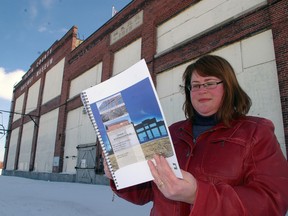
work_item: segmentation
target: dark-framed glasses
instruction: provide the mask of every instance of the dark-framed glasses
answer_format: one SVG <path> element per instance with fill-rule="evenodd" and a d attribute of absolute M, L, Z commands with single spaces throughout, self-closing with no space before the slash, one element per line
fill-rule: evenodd
<path fill-rule="evenodd" d="M 192 86 L 188 86 L 188 90 L 193 92 L 201 90 L 200 89 L 202 85 L 204 87 L 202 88 L 209 89 L 215 89 L 217 86 L 218 85 L 224 82 L 222 81 L 217 81 L 219 82 L 214 81 L 211 81 L 201 84 L 196 83 L 191 85 Z"/>

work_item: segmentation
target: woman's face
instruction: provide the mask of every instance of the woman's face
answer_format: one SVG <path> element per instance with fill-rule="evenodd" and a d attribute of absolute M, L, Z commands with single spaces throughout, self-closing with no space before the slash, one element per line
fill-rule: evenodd
<path fill-rule="evenodd" d="M 216 113 L 220 107 L 221 106 L 222 98 L 224 94 L 224 90 L 223 83 L 219 83 L 214 89 L 208 89 L 203 86 L 203 85 L 196 89 L 195 91 L 191 90 L 190 94 L 192 105 L 194 108 L 200 115 L 205 116 L 210 116 Z M 196 85 L 213 82 L 218 82 L 223 81 L 219 79 L 219 78 L 211 76 L 203 77 L 199 75 L 196 71 L 193 71 L 191 79 L 191 86 Z"/>

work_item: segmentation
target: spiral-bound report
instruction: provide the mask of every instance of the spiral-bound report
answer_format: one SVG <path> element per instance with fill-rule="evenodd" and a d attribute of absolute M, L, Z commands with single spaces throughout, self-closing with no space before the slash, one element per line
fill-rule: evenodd
<path fill-rule="evenodd" d="M 155 154 L 161 154 L 166 158 L 172 169 L 177 177 L 182 178 L 182 176 L 169 132 L 157 94 L 147 66 L 144 59 L 117 75 L 86 90 L 82 91 L 81 98 L 87 113 L 91 121 L 101 145 L 103 152 L 117 189 L 120 189 L 153 180 L 150 170 L 146 161 L 152 159 Z"/>

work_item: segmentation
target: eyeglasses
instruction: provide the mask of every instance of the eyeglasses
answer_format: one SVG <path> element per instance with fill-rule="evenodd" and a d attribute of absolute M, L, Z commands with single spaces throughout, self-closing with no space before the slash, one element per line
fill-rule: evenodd
<path fill-rule="evenodd" d="M 202 84 L 193 84 L 190 86 L 188 86 L 188 90 L 193 92 L 201 90 L 200 89 L 202 85 L 205 89 L 215 89 L 219 83 L 220 84 L 224 82 L 222 81 L 217 82 L 215 81 L 216 82 L 212 81 L 211 82 L 207 82 Z"/>

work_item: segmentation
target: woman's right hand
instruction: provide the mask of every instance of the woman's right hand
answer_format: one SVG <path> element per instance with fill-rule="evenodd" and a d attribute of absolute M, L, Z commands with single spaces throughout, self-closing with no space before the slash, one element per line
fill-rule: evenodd
<path fill-rule="evenodd" d="M 155 155 L 154 157 L 155 163 L 151 160 L 148 161 L 149 168 L 154 179 L 154 183 L 158 186 L 158 188 L 163 194 L 167 198 L 176 201 L 187 202 L 185 203 L 193 204 L 195 200 L 196 196 L 197 186 L 197 182 L 195 178 L 191 173 L 181 170 L 184 179 L 177 178 L 169 165 L 167 161 L 163 156 Z"/>

